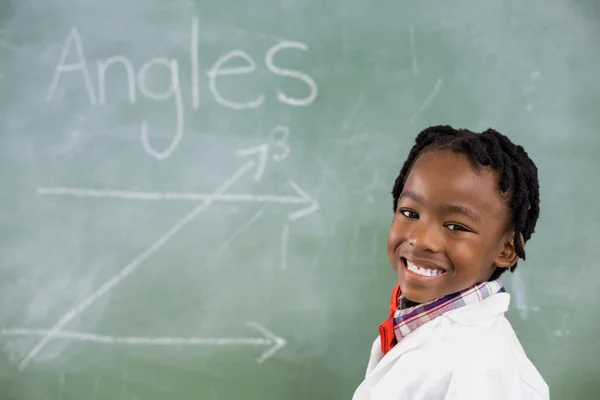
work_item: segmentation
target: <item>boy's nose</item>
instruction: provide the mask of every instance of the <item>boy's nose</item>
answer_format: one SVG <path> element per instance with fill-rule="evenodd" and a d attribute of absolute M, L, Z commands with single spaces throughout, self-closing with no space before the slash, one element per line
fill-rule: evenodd
<path fill-rule="evenodd" d="M 408 243 L 417 250 L 435 253 L 442 251 L 444 243 L 442 228 L 431 223 L 421 222 L 414 225 L 413 229 L 409 231 L 407 237 Z"/>

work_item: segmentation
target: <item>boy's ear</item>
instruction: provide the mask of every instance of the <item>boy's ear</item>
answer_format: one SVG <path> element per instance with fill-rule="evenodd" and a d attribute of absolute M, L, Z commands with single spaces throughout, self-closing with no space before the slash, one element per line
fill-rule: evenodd
<path fill-rule="evenodd" d="M 496 267 L 503 268 L 509 268 L 513 266 L 517 262 L 519 257 L 516 252 L 514 244 L 514 231 L 506 237 L 502 250 L 496 259 L 494 263 Z M 524 246 L 524 239 L 521 233 L 520 238 L 522 246 Z"/>

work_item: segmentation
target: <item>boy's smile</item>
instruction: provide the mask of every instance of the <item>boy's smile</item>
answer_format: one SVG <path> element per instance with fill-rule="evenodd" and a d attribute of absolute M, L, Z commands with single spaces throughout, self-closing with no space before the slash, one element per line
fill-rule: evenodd
<path fill-rule="evenodd" d="M 496 267 L 507 268 L 513 265 L 517 260 L 512 241 L 511 216 L 505 199 L 501 199 L 496 172 L 489 168 L 480 166 L 470 160 L 468 156 L 450 150 L 426 150 L 416 160 L 407 177 L 388 236 L 388 256 L 397 276 L 403 295 L 410 300 L 420 303 L 463 290 L 473 285 L 489 280 Z"/>

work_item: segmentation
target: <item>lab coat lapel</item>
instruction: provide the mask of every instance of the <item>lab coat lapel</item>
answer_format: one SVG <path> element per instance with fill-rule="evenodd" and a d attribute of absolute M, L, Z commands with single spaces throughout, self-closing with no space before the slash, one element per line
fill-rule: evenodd
<path fill-rule="evenodd" d="M 375 367 L 371 373 L 375 374 L 380 370 L 387 370 L 387 367 L 394 362 L 397 358 L 422 344 L 436 324 L 437 321 L 431 321 L 430 323 L 422 326 L 404 338 L 398 343 L 387 353 Z"/>
<path fill-rule="evenodd" d="M 431 332 L 437 324 L 435 320 L 422 326 L 407 336 L 397 344 L 387 353 L 383 357 L 367 375 L 359 387 L 359 392 L 370 392 L 371 388 L 383 377 L 398 358 L 405 354 L 422 345 L 425 340 L 429 337 Z"/>

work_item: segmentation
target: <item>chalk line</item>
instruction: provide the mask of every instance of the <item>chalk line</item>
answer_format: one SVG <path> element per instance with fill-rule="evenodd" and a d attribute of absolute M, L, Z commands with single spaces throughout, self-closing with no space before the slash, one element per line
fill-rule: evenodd
<path fill-rule="evenodd" d="M 285 224 L 282 232 L 281 245 L 281 254 L 280 267 L 283 271 L 287 269 L 287 250 L 289 242 L 289 239 L 290 229 L 288 224 Z"/>
<path fill-rule="evenodd" d="M 95 376 L 94 381 L 93 389 L 92 393 L 93 395 L 93 400 L 96 400 L 97 398 L 98 389 L 100 384 L 101 379 L 100 376 Z"/>
<path fill-rule="evenodd" d="M 268 145 L 263 144 L 251 148 L 241 149 L 237 151 L 237 156 L 246 156 L 256 154 L 258 154 L 258 165 L 254 176 L 254 180 L 258 182 L 261 181 L 265 171 L 265 168 L 268 157 L 268 152 L 269 148 Z"/>
<path fill-rule="evenodd" d="M 310 270 L 314 270 L 318 265 L 326 251 L 327 249 L 328 251 L 329 246 L 326 245 L 326 246 L 321 247 L 321 248 L 318 253 L 314 258 L 310 268 Z"/>
<path fill-rule="evenodd" d="M 85 342 L 114 345 L 133 345 L 156 346 L 189 346 L 212 345 L 218 346 L 233 345 L 267 345 L 271 344 L 271 340 L 262 338 L 209 338 L 187 337 L 131 337 L 100 335 L 96 334 L 70 331 L 57 331 L 52 334 L 52 338 L 59 339 L 67 339 L 72 341 Z M 20 329 L 2 330 L 2 336 L 47 336 L 51 330 Z"/>
<path fill-rule="evenodd" d="M 108 345 L 154 346 L 273 346 L 262 354 L 258 361 L 260 363 L 271 357 L 276 351 L 286 345 L 286 340 L 275 335 L 264 327 L 256 322 L 248 321 L 245 325 L 258 331 L 264 336 L 262 337 L 161 337 L 139 336 L 117 336 L 71 331 L 47 329 L 28 329 L 18 328 L 0 330 L 1 336 L 24 337 L 50 337 L 56 339 L 62 339 L 74 341 Z"/>
<path fill-rule="evenodd" d="M 191 212 L 178 221 L 170 230 L 149 247 L 139 254 L 116 275 L 111 278 L 92 294 L 84 299 L 81 303 L 61 317 L 47 332 L 42 338 L 30 351 L 22 361 L 19 366 L 19 370 L 22 372 L 33 359 L 46 345 L 51 339 L 54 333 L 60 330 L 77 316 L 84 311 L 92 304 L 116 286 L 124 279 L 132 273 L 145 261 L 169 241 L 174 235 L 191 222 L 213 202 L 213 198 L 207 198 Z M 214 192 L 215 196 L 221 194 L 227 190 L 249 170 L 255 165 L 255 161 L 249 161 L 240 168 Z"/>
<path fill-rule="evenodd" d="M 345 182 L 340 178 L 338 174 L 330 169 L 328 163 L 320 157 L 316 156 L 317 161 L 321 164 L 322 172 L 322 174 L 325 174 L 329 176 L 341 186 L 342 186 L 345 191 L 349 190 Z M 320 180 L 319 187 L 321 186 L 321 182 Z"/>
<path fill-rule="evenodd" d="M 352 260 L 356 260 L 358 257 L 357 248 L 358 250 L 359 245 L 360 225 L 355 225 L 353 228 L 352 248 L 351 257 Z"/>
<path fill-rule="evenodd" d="M 296 192 L 297 196 L 281 195 L 234 194 L 218 193 L 194 193 L 172 192 L 149 192 L 118 190 L 106 190 L 88 189 L 72 187 L 37 187 L 37 194 L 47 195 L 68 196 L 82 198 L 102 198 L 128 200 L 151 201 L 202 201 L 238 203 L 267 203 L 307 205 L 308 206 L 292 213 L 288 216 L 292 220 L 296 220 L 318 210 L 320 206 L 318 202 L 307 193 L 297 184 L 293 180 L 288 183 L 292 190 Z"/>
<path fill-rule="evenodd" d="M 290 181 L 289 184 L 291 188 L 299 194 L 302 198 L 306 199 L 309 206 L 290 214 L 289 217 L 290 220 L 296 220 L 316 211 L 320 208 L 319 203 L 313 199 L 297 185 L 294 181 Z"/>
<path fill-rule="evenodd" d="M 569 300 L 568 304 L 563 313 L 562 320 L 557 331 L 555 332 L 562 332 L 574 308 L 574 299 L 578 296 L 577 291 L 572 291 Z M 574 275 L 573 282 L 581 282 L 583 277 L 583 273 L 585 272 L 586 268 L 586 264 L 582 263 L 579 268 L 578 273 Z"/>
<path fill-rule="evenodd" d="M 342 130 L 347 130 L 350 126 L 350 122 L 355 115 L 356 115 L 363 105 L 365 100 L 365 95 L 361 94 L 359 97 L 357 102 L 342 125 Z"/>
<path fill-rule="evenodd" d="M 190 201 L 195 202 L 210 199 L 214 202 L 246 202 L 269 203 L 294 204 L 305 204 L 310 202 L 310 196 L 307 198 L 299 196 L 260 195 L 252 194 L 223 194 L 172 192 L 148 192 L 86 189 L 69 187 L 37 187 L 37 194 L 67 196 L 83 198 L 107 198 L 127 200 L 154 201 Z"/>
<path fill-rule="evenodd" d="M 410 50 L 411 54 L 412 62 L 412 66 L 413 74 L 416 76 L 420 75 L 419 74 L 419 68 L 417 56 L 416 52 L 415 39 L 414 27 L 411 27 L 409 31 Z"/>
<path fill-rule="evenodd" d="M 418 116 L 426 109 L 428 108 L 431 103 L 437 95 L 443 83 L 443 79 L 439 77 L 434 88 L 427 98 L 424 102 L 410 119 L 410 123 L 413 124 Z"/>
<path fill-rule="evenodd" d="M 200 102 L 199 79 L 198 72 L 198 61 L 199 57 L 198 53 L 199 39 L 199 20 L 197 16 L 193 16 L 192 19 L 191 35 L 190 39 L 191 43 L 191 64 L 192 76 L 191 80 L 192 92 L 192 107 L 195 111 L 199 108 Z"/>
<path fill-rule="evenodd" d="M 63 396 L 64 387 L 65 383 L 65 374 L 64 372 L 60 374 L 59 379 L 58 398 L 60 400 L 62 400 Z"/>
<path fill-rule="evenodd" d="M 258 358 L 258 363 L 262 363 L 272 356 L 272 355 L 286 344 L 285 340 L 281 338 L 276 336 L 265 328 L 259 324 L 255 322 L 250 321 L 246 322 L 246 326 L 251 327 L 259 331 L 266 337 L 272 340 L 276 344 L 272 348 L 263 353 L 259 359 Z"/>
<path fill-rule="evenodd" d="M 248 229 L 257 221 L 261 218 L 265 210 L 261 208 L 258 212 L 253 215 L 246 223 L 239 228 L 222 244 L 209 261 L 205 263 L 205 266 L 208 266 L 213 263 L 230 244 L 241 234 Z"/>

